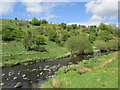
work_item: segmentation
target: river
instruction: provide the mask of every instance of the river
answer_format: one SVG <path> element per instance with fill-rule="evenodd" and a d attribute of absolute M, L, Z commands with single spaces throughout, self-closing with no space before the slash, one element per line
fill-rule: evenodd
<path fill-rule="evenodd" d="M 100 56 L 110 54 L 108 53 L 112 53 L 113 52 L 108 52 L 106 53 L 96 53 L 93 55 L 88 55 L 73 57 L 63 59 L 59 60 L 43 61 L 39 61 L 33 64 L 28 65 L 26 64 L 18 65 L 11 67 L 6 67 L 2 68 L 2 82 L 5 84 L 1 87 L 6 88 L 12 88 L 14 87 L 16 83 L 20 82 L 22 83 L 22 87 L 20 88 L 36 88 L 40 87 L 43 83 L 47 81 L 51 78 L 56 75 L 56 71 L 58 71 L 61 67 L 70 65 L 79 64 L 79 66 L 81 61 L 86 59 L 87 61 L 90 58 L 92 58 L 96 56 Z"/>

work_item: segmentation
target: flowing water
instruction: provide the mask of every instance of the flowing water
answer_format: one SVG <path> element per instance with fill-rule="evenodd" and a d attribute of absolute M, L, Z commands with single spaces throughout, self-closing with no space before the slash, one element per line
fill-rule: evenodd
<path fill-rule="evenodd" d="M 76 64 L 80 64 L 80 61 L 83 60 L 95 57 L 96 56 L 100 56 L 109 54 L 108 53 L 108 52 L 106 53 L 96 53 L 93 55 L 88 55 L 73 57 L 68 58 L 59 60 L 45 61 L 40 61 L 33 64 L 28 65 L 26 64 L 19 65 L 12 67 L 6 67 L 2 68 L 2 82 L 5 84 L 1 87 L 6 88 L 12 88 L 14 87 L 16 83 L 21 82 L 22 84 L 22 88 L 36 88 L 40 87 L 43 83 L 47 81 L 55 75 L 56 75 L 56 71 L 58 71 L 61 67 L 66 66 L 73 64 L 73 65 Z"/>

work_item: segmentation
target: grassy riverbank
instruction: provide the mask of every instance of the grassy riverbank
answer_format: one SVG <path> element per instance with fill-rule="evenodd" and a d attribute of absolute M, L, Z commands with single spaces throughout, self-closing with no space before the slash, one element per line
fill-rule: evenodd
<path fill-rule="evenodd" d="M 64 67 L 60 69 L 57 73 L 58 75 L 51 79 L 42 86 L 42 88 L 118 88 L 118 53 L 112 53 L 114 54 L 110 54 L 105 56 L 101 56 L 94 58 L 88 59 L 90 60 L 83 60 L 81 64 L 82 65 L 78 65 L 71 67 Z"/>
<path fill-rule="evenodd" d="M 60 46 L 53 42 L 49 41 L 45 42 L 48 44 L 46 45 L 45 46 L 48 51 L 46 52 L 29 51 L 26 51 L 22 43 L 20 42 L 12 41 L 14 42 L 10 42 L 6 43 L 8 42 L 3 42 L 2 45 L 2 51 L 3 49 L 2 54 L 2 67 L 6 66 L 10 66 L 20 63 L 24 63 L 30 61 L 43 60 L 48 59 L 50 60 L 57 59 L 69 56 L 70 55 L 69 51 L 65 48 L 64 47 L 60 47 Z"/>

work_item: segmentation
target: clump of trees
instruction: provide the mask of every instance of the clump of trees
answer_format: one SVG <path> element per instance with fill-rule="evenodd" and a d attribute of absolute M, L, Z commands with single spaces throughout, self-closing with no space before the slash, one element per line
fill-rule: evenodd
<path fill-rule="evenodd" d="M 33 18 L 32 21 L 30 21 L 31 24 L 37 26 L 39 26 L 43 24 L 48 24 L 47 20 L 43 19 L 45 20 L 38 20 L 37 18 Z"/>

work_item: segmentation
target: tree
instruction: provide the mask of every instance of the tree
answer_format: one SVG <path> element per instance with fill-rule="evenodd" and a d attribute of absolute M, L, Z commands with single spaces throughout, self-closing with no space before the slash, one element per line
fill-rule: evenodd
<path fill-rule="evenodd" d="M 41 24 L 48 24 L 47 20 L 43 19 L 45 20 L 41 20 L 39 21 L 40 23 Z"/>
<path fill-rule="evenodd" d="M 67 25 L 65 23 L 61 23 L 60 26 L 64 29 L 66 29 Z"/>
<path fill-rule="evenodd" d="M 77 24 L 73 24 L 71 25 L 73 29 L 77 29 Z"/>
<path fill-rule="evenodd" d="M 18 20 L 16 17 L 15 20 Z"/>
<path fill-rule="evenodd" d="M 34 18 L 33 18 L 31 22 L 31 24 L 36 26 L 40 26 L 40 23 L 38 19 Z"/>
<path fill-rule="evenodd" d="M 86 34 L 80 34 L 82 35 L 72 36 L 68 39 L 67 44 L 68 48 L 72 54 L 89 54 L 93 53 L 93 49 L 91 44 Z"/>
<path fill-rule="evenodd" d="M 108 25 L 107 25 L 104 23 L 100 23 L 99 27 L 98 25 L 99 30 L 109 30 Z"/>

